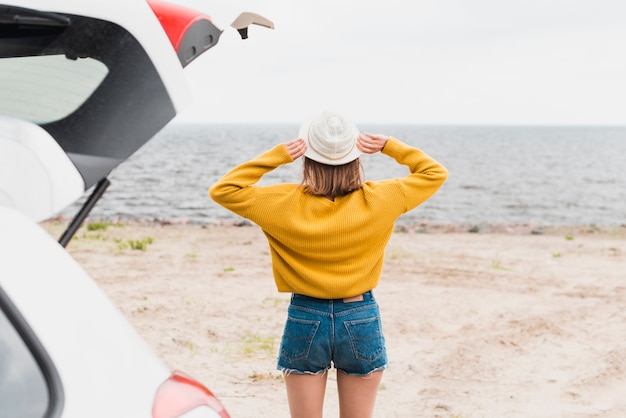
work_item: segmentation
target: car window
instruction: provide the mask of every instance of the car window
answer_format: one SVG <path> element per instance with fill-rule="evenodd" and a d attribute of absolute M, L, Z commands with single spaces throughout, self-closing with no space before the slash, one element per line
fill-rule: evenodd
<path fill-rule="evenodd" d="M 4 30 L 0 44 L 0 114 L 19 118 L 37 124 L 51 136 L 66 153 L 83 178 L 86 191 L 104 178 L 118 165 L 135 152 L 176 116 L 177 112 L 173 98 L 179 96 L 168 91 L 166 80 L 173 82 L 181 75 L 168 71 L 162 75 L 157 69 L 156 62 L 165 62 L 173 57 L 165 54 L 150 56 L 142 44 L 131 32 L 115 23 L 96 18 L 9 7 L 8 12 L 0 6 L 0 30 Z M 27 22 L 23 24 L 2 24 L 16 19 Z"/>
<path fill-rule="evenodd" d="M 0 287 L 0 417 L 11 417 L 34 418 L 55 416 L 59 413 L 62 402 L 62 394 L 57 374 L 48 357 L 29 327 Z"/>
<path fill-rule="evenodd" d="M 3 58 L 0 61 L 0 114 L 11 116 L 40 124 L 56 121 L 65 117 L 73 112 L 90 97 L 97 87 L 102 83 L 108 72 L 107 68 L 103 63 L 91 58 L 70 59 L 63 55 L 49 55 L 44 56 Z"/>

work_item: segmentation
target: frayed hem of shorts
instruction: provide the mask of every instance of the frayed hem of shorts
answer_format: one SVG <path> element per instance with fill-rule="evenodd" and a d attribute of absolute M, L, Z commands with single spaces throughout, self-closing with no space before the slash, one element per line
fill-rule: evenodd
<path fill-rule="evenodd" d="M 277 370 L 281 371 L 284 375 L 289 375 L 293 374 L 302 375 L 318 375 L 326 373 L 330 368 L 330 367 L 321 370 L 316 372 L 307 371 L 303 371 L 299 370 L 280 367 L 277 367 Z"/>
<path fill-rule="evenodd" d="M 373 374 L 371 373 L 388 369 L 388 365 L 386 364 L 384 365 L 366 373 L 353 373 L 345 372 L 347 371 L 341 369 L 337 369 L 337 371 L 347 375 L 363 377 L 363 378 L 367 378 Z"/>

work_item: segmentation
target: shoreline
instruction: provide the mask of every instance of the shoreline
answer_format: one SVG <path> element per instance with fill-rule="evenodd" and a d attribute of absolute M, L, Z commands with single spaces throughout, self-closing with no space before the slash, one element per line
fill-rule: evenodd
<path fill-rule="evenodd" d="M 540 235 L 594 234 L 605 235 L 626 236 L 626 223 L 618 225 L 577 224 L 565 225 L 550 225 L 532 222 L 526 223 L 505 223 L 489 222 L 445 224 L 425 222 L 416 222 L 414 223 L 396 223 L 394 233 L 440 234 L 453 233 L 487 234 Z M 132 218 L 104 219 L 95 218 L 87 218 L 80 227 L 91 224 L 132 225 L 152 226 L 183 225 L 205 228 L 212 227 L 258 227 L 246 219 L 213 221 L 204 223 L 194 222 L 189 222 L 184 218 L 173 218 L 148 220 Z M 56 223 L 68 225 L 72 218 L 65 216 L 57 216 L 41 222 L 42 225 Z"/>

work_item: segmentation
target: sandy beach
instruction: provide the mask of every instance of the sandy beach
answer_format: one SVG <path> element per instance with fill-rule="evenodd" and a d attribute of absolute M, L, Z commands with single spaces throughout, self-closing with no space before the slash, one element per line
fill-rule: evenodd
<path fill-rule="evenodd" d="M 626 227 L 609 228 L 577 227 L 539 230 L 530 226 L 479 227 L 477 233 L 467 232 L 467 227 L 423 226 L 397 229 L 388 245 L 383 276 L 375 294 L 381 307 L 390 365 L 382 380 L 375 409 L 375 418 L 404 417 L 625 417 L 626 409 Z M 72 255 L 99 284 L 139 332 L 171 368 L 183 370 L 202 381 L 222 400 L 232 417 L 276 418 L 289 417 L 282 375 L 275 369 L 275 360 L 290 295 L 277 293 L 273 282 L 268 249 L 263 235 L 256 226 L 208 225 L 154 222 L 113 225 L 92 223 L 82 227 L 67 248 Z M 334 372 L 329 375 L 324 417 L 339 417 Z M 41 224 L 57 239 L 63 231 L 64 222 L 50 221 Z"/>

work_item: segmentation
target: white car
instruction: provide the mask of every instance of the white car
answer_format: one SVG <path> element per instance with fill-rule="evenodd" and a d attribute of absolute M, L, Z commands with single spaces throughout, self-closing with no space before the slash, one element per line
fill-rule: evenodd
<path fill-rule="evenodd" d="M 206 15 L 166 3 L 148 0 L 22 0 L 0 5 L 0 417 L 61 417 L 65 418 L 106 417 L 228 417 L 228 413 L 208 389 L 182 372 L 169 370 L 120 313 L 101 290 L 64 248 L 107 186 L 109 173 L 151 138 L 179 113 L 192 98 L 183 73 L 185 66 L 217 43 L 222 31 Z M 58 243 L 37 224 L 79 200 L 89 190 L 93 191 Z M 247 26 L 254 23 L 273 28 L 271 21 L 247 12 L 232 23 L 245 39 Z"/>

